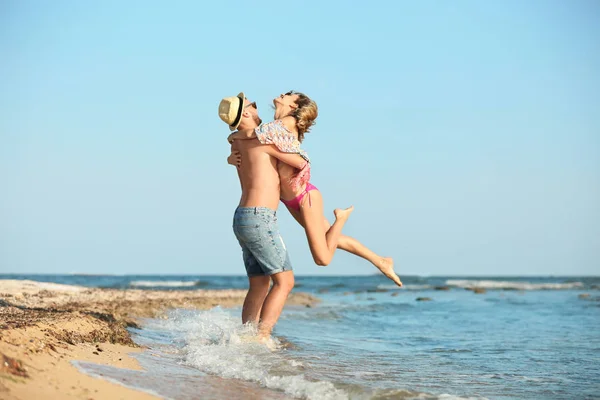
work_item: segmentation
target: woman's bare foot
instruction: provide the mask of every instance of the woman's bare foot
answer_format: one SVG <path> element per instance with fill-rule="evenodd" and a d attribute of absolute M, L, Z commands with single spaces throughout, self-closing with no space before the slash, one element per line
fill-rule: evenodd
<path fill-rule="evenodd" d="M 400 279 L 394 270 L 394 263 L 392 257 L 382 257 L 379 261 L 375 266 L 388 278 L 394 282 L 397 286 L 402 287 L 402 283 Z"/>
<path fill-rule="evenodd" d="M 353 212 L 354 208 L 352 205 L 351 207 L 344 209 L 336 209 L 334 210 L 334 214 L 337 220 L 346 221 L 349 217 L 352 212 Z"/>

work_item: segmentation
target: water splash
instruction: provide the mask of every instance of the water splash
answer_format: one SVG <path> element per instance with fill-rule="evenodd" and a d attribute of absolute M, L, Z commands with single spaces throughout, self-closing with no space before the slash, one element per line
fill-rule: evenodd
<path fill-rule="evenodd" d="M 293 397 L 307 399 L 339 400 L 348 399 L 348 394 L 334 386 L 333 382 L 323 381 L 318 382 L 309 379 L 303 374 L 304 364 L 288 357 L 281 349 L 281 343 L 276 339 L 272 339 L 279 350 L 271 351 L 268 347 L 256 340 L 256 332 L 252 326 L 240 324 L 238 317 L 217 307 L 211 310 L 191 313 L 180 310 L 174 311 L 164 323 L 166 329 L 177 331 L 183 335 L 185 344 L 182 349 L 185 363 L 207 373 L 225 378 L 239 379 L 256 383 L 264 387 L 281 391 Z"/>

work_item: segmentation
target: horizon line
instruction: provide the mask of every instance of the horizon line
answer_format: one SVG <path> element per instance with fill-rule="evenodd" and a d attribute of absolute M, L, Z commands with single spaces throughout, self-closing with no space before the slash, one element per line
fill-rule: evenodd
<path fill-rule="evenodd" d="M 12 275 L 33 276 L 50 276 L 54 275 L 71 276 L 113 276 L 117 277 L 136 276 L 168 276 L 195 277 L 246 277 L 246 274 L 202 274 L 180 273 L 116 273 L 112 274 L 102 273 L 80 273 L 76 272 L 64 273 L 56 273 L 28 272 L 24 273 L 20 272 L 1 272 L 0 276 Z M 485 274 L 481 275 L 471 274 L 430 274 L 426 275 L 408 274 L 402 274 L 403 277 L 434 278 L 437 277 L 484 277 L 491 278 L 495 277 L 502 278 L 543 277 L 575 277 L 600 278 L 600 275 L 576 274 L 571 275 L 555 274 L 523 274 L 519 275 L 511 274 Z M 370 273 L 367 274 L 295 274 L 296 277 L 355 277 L 376 276 L 381 273 Z"/>

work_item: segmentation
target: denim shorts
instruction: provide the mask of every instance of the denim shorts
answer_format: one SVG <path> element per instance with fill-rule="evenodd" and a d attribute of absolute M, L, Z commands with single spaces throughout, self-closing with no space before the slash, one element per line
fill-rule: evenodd
<path fill-rule="evenodd" d="M 244 263 L 248 276 L 268 276 L 285 271 L 291 271 L 292 267 L 287 250 L 279 231 L 277 222 L 276 211 L 265 207 L 238 207 L 235 212 L 233 222 L 233 231 L 242 249 Z"/>

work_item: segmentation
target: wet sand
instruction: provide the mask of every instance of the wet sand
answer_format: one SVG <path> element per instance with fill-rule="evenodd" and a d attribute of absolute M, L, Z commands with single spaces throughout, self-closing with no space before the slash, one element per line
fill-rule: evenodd
<path fill-rule="evenodd" d="M 39 399 L 43 398 L 62 399 L 154 399 L 156 396 L 85 375 L 71 364 L 72 360 L 88 361 L 128 369 L 140 369 L 136 360 L 127 354 L 144 350 L 133 342 L 126 327 L 140 328 L 138 318 L 160 317 L 171 308 L 209 309 L 215 306 L 228 307 L 241 306 L 246 290 L 174 290 L 102 289 L 18 280 L 0 280 L 0 371 L 0 399 Z M 304 293 L 292 293 L 285 305 L 311 306 L 319 301 L 312 296 Z"/>

